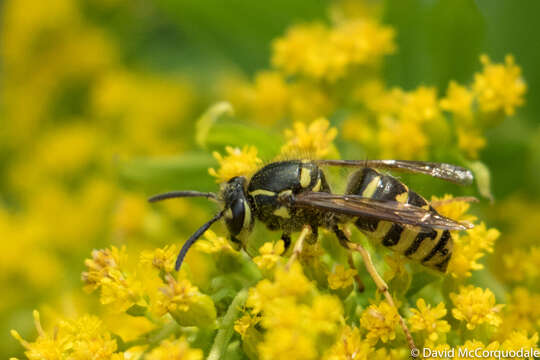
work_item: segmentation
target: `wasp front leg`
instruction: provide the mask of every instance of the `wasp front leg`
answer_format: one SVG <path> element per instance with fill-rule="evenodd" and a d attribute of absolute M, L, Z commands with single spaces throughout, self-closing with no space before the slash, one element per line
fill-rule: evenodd
<path fill-rule="evenodd" d="M 342 230 L 336 226 L 332 229 L 338 238 L 341 245 L 347 249 L 356 251 L 360 253 L 363 259 L 366 269 L 374 281 L 378 289 L 385 297 L 388 303 L 394 308 L 395 308 L 399 318 L 400 325 L 406 337 L 410 350 L 417 350 L 410 332 L 404 320 L 401 316 L 388 289 L 388 286 L 378 273 L 371 259 L 370 255 L 361 244 L 351 242 Z"/>

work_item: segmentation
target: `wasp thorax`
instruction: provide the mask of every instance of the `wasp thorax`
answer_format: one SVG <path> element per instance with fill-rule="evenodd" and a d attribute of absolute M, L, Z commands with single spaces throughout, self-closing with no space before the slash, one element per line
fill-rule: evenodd
<path fill-rule="evenodd" d="M 221 196 L 225 203 L 225 211 L 224 216 L 226 225 L 229 232 L 231 241 L 234 247 L 238 250 L 244 245 L 246 239 L 253 227 L 253 219 L 250 204 L 247 198 L 246 193 L 247 180 L 243 177 L 234 177 L 227 182 L 223 187 Z"/>

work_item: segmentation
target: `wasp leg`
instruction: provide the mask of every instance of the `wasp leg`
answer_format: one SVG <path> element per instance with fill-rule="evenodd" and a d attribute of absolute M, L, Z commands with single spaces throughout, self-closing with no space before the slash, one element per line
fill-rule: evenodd
<path fill-rule="evenodd" d="M 311 234 L 305 238 L 308 244 L 312 245 L 316 243 L 318 239 L 318 226 L 314 225 L 311 225 Z"/>
<path fill-rule="evenodd" d="M 357 285 L 357 291 L 359 292 L 363 292 L 365 289 L 365 287 L 358 273 L 358 270 L 355 264 L 354 265 L 354 260 L 351 252 L 348 252 L 348 261 L 350 268 L 356 270 L 356 274 L 354 276 L 355 281 Z"/>
<path fill-rule="evenodd" d="M 292 264 L 299 256 L 302 251 L 303 247 L 303 244 L 307 236 L 308 237 L 312 231 L 310 227 L 311 226 L 305 225 L 302 230 L 296 242 L 293 252 L 286 265 L 286 269 L 289 269 Z"/>
<path fill-rule="evenodd" d="M 291 239 L 290 234 L 284 233 L 281 235 L 281 239 L 284 243 L 284 249 L 283 254 L 285 254 L 289 248 L 291 244 Z"/>
<path fill-rule="evenodd" d="M 379 291 L 383 293 L 387 301 L 397 312 L 399 317 L 399 321 L 403 331 L 407 339 L 408 344 L 411 351 L 414 349 L 418 350 L 415 345 L 411 334 L 404 320 L 399 313 L 391 295 L 388 290 L 388 286 L 378 273 L 371 259 L 370 255 L 361 244 L 350 242 L 344 232 L 336 226 L 332 229 L 338 238 L 341 245 L 350 250 L 356 251 L 360 253 L 363 259 L 366 269 L 374 281 Z"/>

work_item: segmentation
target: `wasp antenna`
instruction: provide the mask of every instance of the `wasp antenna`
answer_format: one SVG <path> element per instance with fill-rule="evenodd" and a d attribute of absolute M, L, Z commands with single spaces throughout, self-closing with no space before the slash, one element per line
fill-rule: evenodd
<path fill-rule="evenodd" d="M 194 197 L 204 197 L 212 199 L 217 199 L 216 194 L 212 193 L 207 193 L 195 191 L 172 191 L 170 192 L 164 193 L 152 196 L 147 200 L 150 202 L 155 202 L 173 198 Z"/>
<path fill-rule="evenodd" d="M 184 258 L 191 246 L 209 229 L 211 225 L 222 217 L 225 211 L 223 210 L 217 214 L 210 220 L 199 228 L 184 244 L 181 249 L 176 260 L 175 267 L 175 271 L 179 271 Z"/>

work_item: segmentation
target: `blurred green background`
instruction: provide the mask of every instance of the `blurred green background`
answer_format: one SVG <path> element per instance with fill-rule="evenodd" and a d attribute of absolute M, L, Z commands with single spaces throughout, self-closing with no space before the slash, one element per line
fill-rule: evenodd
<path fill-rule="evenodd" d="M 156 224 L 139 214 L 149 210 L 139 203 L 151 192 L 172 188 L 212 189 L 216 185 L 205 169 L 217 164 L 208 152 L 195 151 L 194 122 L 212 103 L 221 100 L 216 87 L 221 77 L 231 73 L 251 78 L 258 70 L 269 68 L 271 40 L 283 35 L 290 25 L 314 20 L 329 22 L 330 1 L 275 1 L 115 0 L 58 0 L 43 2 L 28 0 L 0 0 L 1 29 L 0 87 L 0 183 L 1 189 L 0 250 L 0 354 L 21 354 L 19 343 L 9 337 L 9 329 L 18 328 L 23 336 L 32 336 L 31 310 L 47 303 L 68 314 L 64 293 L 80 291 L 79 275 L 91 249 L 115 243 L 163 245 L 163 235 L 147 228 L 163 226 L 163 218 Z M 480 71 L 479 55 L 486 52 L 494 62 L 502 62 L 505 54 L 513 53 L 528 86 L 525 106 L 486 134 L 488 144 L 479 157 L 492 172 L 492 189 L 497 205 L 514 196 L 526 198 L 524 208 L 537 212 L 540 193 L 540 47 L 539 2 L 503 0 L 383 0 L 383 22 L 396 29 L 397 52 L 384 61 L 384 77 L 388 85 L 410 90 L 422 84 L 436 87 L 442 96 L 451 80 L 470 84 L 474 72 Z M 504 230 L 519 225 L 504 222 L 504 207 L 495 210 L 484 204 L 485 215 Z M 176 225 L 186 233 L 193 229 L 189 220 L 178 219 Z M 195 201 L 204 220 L 206 205 Z M 97 311 L 97 304 L 84 305 Z M 147 221 L 144 226 L 137 224 L 140 219 Z M 168 215 L 181 216 L 182 210 Z"/>

